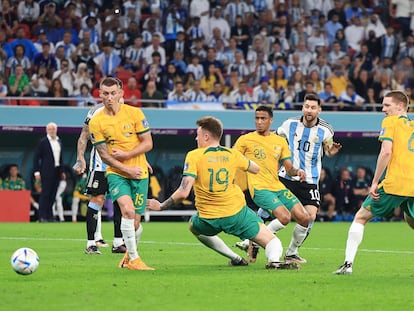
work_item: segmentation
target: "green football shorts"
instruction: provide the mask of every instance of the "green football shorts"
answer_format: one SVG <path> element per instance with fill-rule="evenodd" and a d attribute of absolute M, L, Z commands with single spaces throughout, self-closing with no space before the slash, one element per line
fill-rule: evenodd
<path fill-rule="evenodd" d="M 391 194 L 388 194 L 385 192 L 383 187 L 379 187 L 378 192 L 380 196 L 380 200 L 374 200 L 368 195 L 364 202 L 362 203 L 362 207 L 366 209 L 371 212 L 375 216 L 382 217 L 386 217 L 391 215 L 395 209 L 399 207 L 408 215 L 414 219 L 414 197 L 399 196 Z"/>
<path fill-rule="evenodd" d="M 288 189 L 284 189 L 279 191 L 259 190 L 254 189 L 254 193 L 253 200 L 255 204 L 265 210 L 270 214 L 272 218 L 274 218 L 273 213 L 274 210 L 281 206 L 284 206 L 290 211 L 296 204 L 301 203 L 296 196 Z"/>
<path fill-rule="evenodd" d="M 198 213 L 192 216 L 190 220 L 191 225 L 198 233 L 209 236 L 217 235 L 218 233 L 223 232 L 236 236 L 242 239 L 252 239 L 256 237 L 260 229 L 260 223 L 264 222 L 251 209 L 246 206 L 244 206 L 239 212 L 234 215 L 228 217 L 209 219 L 199 217 Z"/>
<path fill-rule="evenodd" d="M 132 198 L 134 205 L 135 209 L 135 213 L 141 215 L 145 213 L 146 208 L 146 204 L 148 189 L 148 178 L 138 180 L 130 179 L 114 174 L 108 174 L 107 177 L 111 199 L 115 202 L 119 197 L 126 195 Z"/>

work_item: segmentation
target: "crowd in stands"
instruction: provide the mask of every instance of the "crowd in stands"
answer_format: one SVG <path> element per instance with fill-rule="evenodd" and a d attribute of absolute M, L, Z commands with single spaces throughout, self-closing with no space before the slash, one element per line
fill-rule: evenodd
<path fill-rule="evenodd" d="M 0 14 L 0 103 L 23 105 L 93 105 L 98 97 L 98 83 L 103 76 L 116 76 L 124 82 L 126 102 L 135 106 L 152 107 L 163 107 L 170 102 L 215 102 L 229 109 L 251 109 L 256 104 L 266 104 L 278 109 L 296 109 L 309 91 L 318 92 L 326 110 L 380 110 L 381 97 L 390 89 L 404 90 L 414 102 L 414 7 L 411 1 L 397 0 L 231 0 L 129 0 L 125 1 L 81 0 L 2 0 Z M 32 97 L 50 98 L 46 102 Z M 31 97 L 31 100 L 19 100 L 19 97 Z M 13 100 L 6 100 L 5 96 L 12 96 Z"/>

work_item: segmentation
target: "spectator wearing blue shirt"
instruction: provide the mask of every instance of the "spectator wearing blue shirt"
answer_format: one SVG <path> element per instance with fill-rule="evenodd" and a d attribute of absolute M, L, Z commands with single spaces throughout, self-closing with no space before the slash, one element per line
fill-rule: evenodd
<path fill-rule="evenodd" d="M 57 69 L 57 63 L 56 59 L 52 53 L 50 53 L 50 43 L 48 42 L 43 42 L 42 45 L 42 52 L 35 55 L 34 59 L 33 60 L 34 72 L 37 72 L 39 67 L 45 67 L 47 71 L 47 76 L 50 80 L 52 78 L 53 74 Z"/>
<path fill-rule="evenodd" d="M 63 26 L 60 30 L 59 28 L 59 41 L 62 41 L 64 36 L 65 31 L 66 32 L 70 32 L 72 36 L 71 41 L 71 43 L 75 45 L 75 46 L 79 44 L 79 41 L 78 34 L 73 25 L 72 19 L 68 17 L 69 18 L 65 18 L 63 22 Z"/>
<path fill-rule="evenodd" d="M 336 13 L 335 12 L 332 16 L 332 18 L 324 25 L 328 41 L 330 46 L 332 46 L 333 42 L 335 41 L 335 37 L 337 32 L 339 29 L 343 29 L 343 27 L 339 20 L 339 15 Z"/>
<path fill-rule="evenodd" d="M 323 110 L 334 110 L 334 107 L 331 105 L 337 102 L 337 98 L 333 92 L 331 83 L 329 82 L 325 82 L 323 91 L 321 91 L 318 93 L 318 97 L 319 97 L 322 103 Z"/>
<path fill-rule="evenodd" d="M 15 46 L 18 45 L 23 45 L 25 49 L 25 54 L 29 59 L 33 59 L 33 58 L 38 52 L 34 45 L 32 41 L 26 38 L 25 29 L 22 27 L 18 27 L 16 31 L 16 39 L 12 40 L 10 44 L 11 49 L 14 50 Z"/>
<path fill-rule="evenodd" d="M 349 7 L 345 9 L 345 14 L 346 20 L 349 26 L 351 24 L 351 20 L 352 18 L 357 16 L 358 17 L 361 19 L 363 18 L 363 11 L 359 6 L 359 1 L 357 0 L 350 0 L 350 5 Z"/>
<path fill-rule="evenodd" d="M 183 75 L 187 72 L 187 65 L 183 58 L 184 57 L 183 52 L 179 51 L 176 50 L 174 53 L 174 58 L 169 62 L 172 64 L 176 67 L 178 74 Z"/>

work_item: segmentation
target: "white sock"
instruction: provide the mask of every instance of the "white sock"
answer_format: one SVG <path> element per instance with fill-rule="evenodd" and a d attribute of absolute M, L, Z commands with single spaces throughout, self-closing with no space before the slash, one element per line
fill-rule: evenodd
<path fill-rule="evenodd" d="M 122 238 L 114 238 L 113 242 L 113 246 L 116 247 L 118 247 L 124 244 L 124 242 Z"/>
<path fill-rule="evenodd" d="M 217 236 L 211 236 L 201 235 L 201 234 L 197 236 L 198 240 L 208 247 L 219 253 L 224 256 L 233 260 L 237 259 L 241 259 L 241 257 L 230 249 L 224 242 L 222 239 Z"/>
<path fill-rule="evenodd" d="M 249 246 L 249 239 L 246 239 L 241 242 L 240 243 L 242 246 L 247 247 Z"/>
<path fill-rule="evenodd" d="M 135 231 L 135 235 L 137 244 L 137 246 L 139 242 L 143 231 L 143 227 L 142 224 L 140 224 L 138 229 Z"/>
<path fill-rule="evenodd" d="M 364 232 L 364 225 L 353 221 L 349 229 L 347 242 L 346 246 L 345 257 L 345 261 L 352 263 L 353 263 L 354 260 L 359 246 L 362 241 Z"/>
<path fill-rule="evenodd" d="M 124 242 L 128 251 L 130 259 L 133 260 L 139 257 L 138 256 L 136 245 L 135 232 L 134 223 L 134 219 L 129 219 L 122 217 L 121 220 L 121 230 L 123 237 Z"/>
<path fill-rule="evenodd" d="M 101 210 L 100 208 L 97 214 L 97 225 L 95 233 L 95 239 L 96 241 L 103 240 L 103 238 L 101 230 L 102 226 L 101 217 Z"/>
<path fill-rule="evenodd" d="M 88 240 L 87 243 L 87 248 L 91 246 L 96 246 L 96 244 L 95 240 Z"/>
<path fill-rule="evenodd" d="M 140 224 L 138 229 L 135 231 L 135 235 L 136 241 L 137 251 L 138 257 L 140 257 L 138 251 L 138 245 L 143 231 L 143 227 L 142 224 Z"/>
<path fill-rule="evenodd" d="M 267 225 L 267 226 L 272 233 L 275 233 L 282 229 L 283 229 L 287 226 L 284 225 L 276 218 Z"/>
<path fill-rule="evenodd" d="M 72 214 L 72 221 L 77 221 L 77 217 L 79 205 L 80 199 L 75 197 L 73 197 L 72 202 L 71 208 Z"/>
<path fill-rule="evenodd" d="M 296 224 L 292 234 L 292 237 L 288 250 L 286 251 L 286 255 L 296 255 L 298 251 L 298 249 L 302 244 L 307 235 L 307 230 L 309 229 L 298 224 Z"/>
<path fill-rule="evenodd" d="M 283 248 L 280 240 L 275 236 L 266 246 L 265 249 L 265 254 L 267 258 L 268 262 L 279 262 L 283 251 Z"/>

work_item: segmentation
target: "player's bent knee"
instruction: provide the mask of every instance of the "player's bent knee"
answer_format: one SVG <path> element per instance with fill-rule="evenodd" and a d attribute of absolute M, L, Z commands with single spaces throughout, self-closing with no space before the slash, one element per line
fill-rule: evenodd
<path fill-rule="evenodd" d="M 291 216 L 290 212 L 286 210 L 287 211 L 274 210 L 273 212 L 273 216 L 278 219 L 281 224 L 285 226 L 290 223 L 291 217 Z"/>
<path fill-rule="evenodd" d="M 94 203 L 100 206 L 103 206 L 104 202 L 104 200 L 105 200 L 103 195 L 99 195 L 97 196 L 93 196 L 90 198 L 90 202 Z"/>

